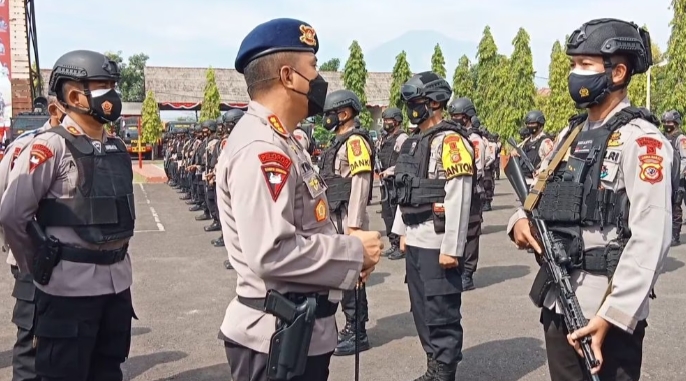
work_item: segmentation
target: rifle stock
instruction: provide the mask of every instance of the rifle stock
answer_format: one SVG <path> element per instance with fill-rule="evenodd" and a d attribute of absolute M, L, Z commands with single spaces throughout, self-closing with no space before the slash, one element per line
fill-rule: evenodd
<path fill-rule="evenodd" d="M 543 265 L 549 277 L 557 287 L 559 291 L 557 301 L 562 310 L 566 326 L 569 332 L 573 332 L 587 325 L 588 321 L 584 315 L 577 297 L 572 287 L 567 265 L 571 262 L 563 244 L 548 228 L 546 222 L 538 217 L 537 209 L 532 211 L 527 213 L 527 217 L 534 227 L 535 234 L 539 239 L 544 252 L 542 254 L 544 261 Z M 509 160 L 505 168 L 505 173 L 519 200 L 523 205 L 527 197 L 529 189 L 518 160 Z M 587 371 L 592 381 L 600 381 L 599 375 L 591 375 L 591 369 L 599 364 L 591 348 L 591 339 L 589 335 L 580 339 L 580 345 Z"/>

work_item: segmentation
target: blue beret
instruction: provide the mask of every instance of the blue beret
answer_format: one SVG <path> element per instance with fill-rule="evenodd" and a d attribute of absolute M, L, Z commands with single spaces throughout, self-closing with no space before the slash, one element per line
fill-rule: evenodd
<path fill-rule="evenodd" d="M 299 20 L 284 18 L 278 18 L 259 25 L 252 30 L 244 39 L 241 44 L 235 62 L 235 68 L 239 73 L 243 74 L 245 67 L 252 61 L 263 56 L 279 52 L 289 51 L 300 52 L 311 52 L 316 54 L 319 48 L 318 38 L 315 31 L 309 24 Z"/>

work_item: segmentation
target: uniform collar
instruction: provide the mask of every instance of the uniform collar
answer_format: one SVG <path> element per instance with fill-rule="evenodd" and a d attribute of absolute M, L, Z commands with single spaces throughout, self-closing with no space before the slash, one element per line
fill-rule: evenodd
<path fill-rule="evenodd" d="M 616 114 L 620 111 L 626 108 L 632 106 L 628 98 L 629 97 L 625 97 L 616 107 L 612 109 L 608 115 L 603 119 L 602 123 L 586 121 L 586 126 L 584 126 L 584 129 L 591 128 L 596 128 L 604 125 Z"/>
<path fill-rule="evenodd" d="M 68 114 L 64 119 L 61 124 L 68 132 L 75 136 L 82 135 L 86 135 L 84 129 L 77 124 Z M 101 140 L 104 141 L 107 139 L 108 135 L 105 129 L 103 129 L 103 134 Z"/>
<path fill-rule="evenodd" d="M 275 133 L 284 138 L 288 138 L 290 134 L 283 124 L 281 122 L 277 116 L 270 110 L 264 106 L 255 101 L 250 101 L 248 105 L 248 109 L 247 113 L 255 116 L 259 118 L 263 123 L 271 128 Z"/>

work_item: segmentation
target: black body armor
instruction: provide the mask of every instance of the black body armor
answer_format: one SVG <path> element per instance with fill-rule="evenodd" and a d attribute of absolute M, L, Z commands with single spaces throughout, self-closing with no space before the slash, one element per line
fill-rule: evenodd
<path fill-rule="evenodd" d="M 542 142 L 546 139 L 551 137 L 544 133 L 540 138 L 535 141 L 527 141 L 522 147 L 523 150 L 531 163 L 533 164 L 534 168 L 538 168 L 542 160 L 541 159 L 539 154 L 539 150 Z M 522 166 L 522 171 L 525 177 L 533 178 L 534 175 L 527 166 Z"/>
<path fill-rule="evenodd" d="M 395 151 L 395 146 L 396 142 L 402 131 L 399 130 L 393 134 L 388 136 L 383 140 L 380 148 L 378 154 L 379 159 L 381 163 L 382 170 L 385 170 L 395 164 L 400 153 Z"/>
<path fill-rule="evenodd" d="M 92 244 L 102 244 L 132 237 L 134 232 L 135 218 L 135 208 L 133 186 L 133 174 L 130 157 L 125 146 L 120 139 L 107 137 L 100 151 L 95 149 L 90 139 L 84 135 L 74 136 L 60 126 L 46 131 L 46 133 L 56 133 L 65 139 L 67 148 L 72 155 L 78 171 L 78 176 L 76 194 L 74 198 L 54 199 L 41 199 L 35 219 L 42 227 L 59 226 L 68 226 L 73 228 L 81 239 Z"/>
<path fill-rule="evenodd" d="M 609 141 L 620 139 L 616 131 L 638 117 L 656 125 L 657 120 L 653 116 L 633 107 L 627 107 L 617 113 L 601 127 L 580 132 L 571 146 L 569 158 L 560 164 L 556 173 L 552 176 L 543 192 L 537 207 L 542 219 L 548 222 L 550 230 L 565 244 L 573 266 L 598 275 L 612 276 L 615 270 L 622 252 L 631 234 L 628 224 L 630 203 L 625 189 L 615 192 L 602 186 L 601 180 L 606 174 L 603 169 L 604 160 L 619 160 L 620 156 L 616 151 L 607 151 Z M 585 250 L 581 234 L 581 227 L 617 227 L 618 238 L 610 243 L 607 247 Z M 587 116 L 586 114 L 570 119 L 570 130 L 584 122 Z"/>
<path fill-rule="evenodd" d="M 395 193 L 393 196 L 400 207 L 403 221 L 408 226 L 421 224 L 433 218 L 435 231 L 442 234 L 445 230 L 445 212 L 440 208 L 435 208 L 434 203 L 443 204 L 446 195 L 444 187 L 446 183 L 446 179 L 428 179 L 429 165 L 431 154 L 431 143 L 436 134 L 447 131 L 457 133 L 465 139 L 468 145 L 472 145 L 467 134 L 458 124 L 451 121 L 445 121 L 423 132 L 416 132 L 404 142 L 395 167 L 394 182 Z M 477 212 L 480 220 L 480 198 L 473 193 L 471 211 Z M 472 183 L 475 191 L 477 182 L 476 168 L 473 168 Z M 470 213 L 470 222 L 472 219 L 472 213 Z"/>
<path fill-rule="evenodd" d="M 346 208 L 350 198 L 352 177 L 344 178 L 337 174 L 335 170 L 336 154 L 352 135 L 358 135 L 364 139 L 370 147 L 374 146 L 371 138 L 367 131 L 362 129 L 353 129 L 336 138 L 333 142 L 321 155 L 320 175 L 328 187 L 326 193 L 329 205 L 329 209 L 332 214 L 340 215 L 342 208 Z M 370 167 L 373 167 L 375 156 L 373 149 L 370 149 Z M 373 187 L 370 187 L 368 201 L 372 200 L 372 191 Z M 371 170 L 369 174 L 372 184 L 374 174 Z"/>

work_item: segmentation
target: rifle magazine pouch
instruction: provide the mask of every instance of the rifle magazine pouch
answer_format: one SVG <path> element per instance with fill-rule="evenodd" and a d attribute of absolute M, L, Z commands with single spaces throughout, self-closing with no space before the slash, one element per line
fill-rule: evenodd
<path fill-rule="evenodd" d="M 434 203 L 432 209 L 432 217 L 434 225 L 434 229 L 436 233 L 441 234 L 445 232 L 445 209 L 443 204 Z"/>
<path fill-rule="evenodd" d="M 581 222 L 581 212 L 583 197 L 583 183 L 569 182 L 564 182 L 552 182 L 547 185 L 540 199 L 537 209 L 540 215 L 540 218 L 548 222 L 577 223 Z"/>
<path fill-rule="evenodd" d="M 541 266 L 538 271 L 535 278 L 529 293 L 529 297 L 536 307 L 541 308 L 544 306 L 545 299 L 548 292 L 553 284 L 553 280 L 549 276 L 547 272 L 543 266 Z"/>
<path fill-rule="evenodd" d="M 553 226 L 548 228 L 553 234 L 556 239 L 560 241 L 566 250 L 567 255 L 571 258 L 572 265 L 576 267 L 581 266 L 584 248 L 581 230 L 580 226 Z"/>

